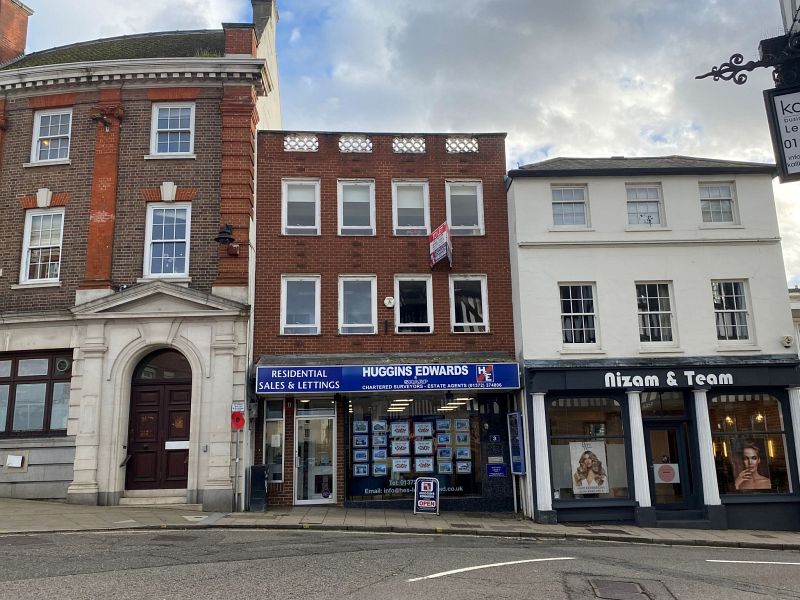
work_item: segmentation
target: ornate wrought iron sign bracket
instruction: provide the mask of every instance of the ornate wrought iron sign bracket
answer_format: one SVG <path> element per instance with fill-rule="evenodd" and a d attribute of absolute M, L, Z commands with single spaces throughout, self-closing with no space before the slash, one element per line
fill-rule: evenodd
<path fill-rule="evenodd" d="M 746 83 L 748 77 L 747 72 L 751 72 L 758 68 L 774 68 L 773 77 L 776 87 L 796 84 L 800 79 L 800 37 L 797 33 L 761 41 L 760 47 L 761 60 L 745 62 L 742 54 L 737 53 L 732 55 L 728 61 L 714 67 L 707 73 L 695 77 L 697 79 L 712 77 L 714 81 L 732 81 L 739 86 Z"/>

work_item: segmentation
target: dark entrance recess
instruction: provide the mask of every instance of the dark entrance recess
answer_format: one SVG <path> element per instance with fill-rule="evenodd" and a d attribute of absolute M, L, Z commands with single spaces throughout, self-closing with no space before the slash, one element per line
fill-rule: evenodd
<path fill-rule="evenodd" d="M 180 353 L 170 350 L 161 350 L 147 356 L 136 368 L 132 382 L 126 477 L 126 489 L 133 490 L 162 489 L 179 489 L 187 487 L 188 479 L 189 429 L 191 401 L 191 370 L 187 361 Z"/>
<path fill-rule="evenodd" d="M 648 464 L 651 495 L 651 499 L 659 519 L 690 519 L 703 517 L 699 507 L 697 474 L 693 472 L 693 464 L 698 464 L 691 450 L 691 423 L 687 414 L 687 402 L 683 391 L 672 391 L 668 392 L 642 392 L 642 408 L 645 443 Z"/>

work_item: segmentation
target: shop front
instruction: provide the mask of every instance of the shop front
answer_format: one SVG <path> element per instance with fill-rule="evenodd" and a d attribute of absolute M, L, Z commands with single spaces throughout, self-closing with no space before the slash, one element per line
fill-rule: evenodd
<path fill-rule="evenodd" d="M 515 488 L 511 470 L 508 437 L 508 413 L 513 413 L 519 387 L 519 364 L 512 362 L 454 363 L 396 363 L 332 365 L 319 361 L 312 365 L 258 365 L 255 390 L 264 403 L 263 460 L 268 466 L 268 503 L 273 504 L 336 504 L 356 507 L 411 509 L 413 498 L 413 483 L 416 477 L 436 477 L 440 482 L 442 510 L 513 511 Z"/>
<path fill-rule="evenodd" d="M 800 379 L 795 358 L 773 357 L 766 359 L 651 361 L 645 366 L 635 361 L 594 361 L 588 369 L 586 362 L 569 367 L 564 364 L 526 363 L 525 376 L 534 445 L 537 520 L 544 522 L 632 521 L 644 525 L 797 530 L 800 526 L 796 435 L 800 409 Z"/>

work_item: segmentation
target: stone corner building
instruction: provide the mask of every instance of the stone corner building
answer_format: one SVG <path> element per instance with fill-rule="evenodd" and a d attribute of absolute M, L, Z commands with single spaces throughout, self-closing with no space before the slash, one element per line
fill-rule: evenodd
<path fill-rule="evenodd" d="M 91 41 L 24 55 L 27 21 L 32 11 L 16 0 L 0 0 L 0 203 L 8 238 L 0 269 L 0 495 L 106 505 L 150 500 L 157 496 L 229 511 L 242 478 L 234 471 L 230 402 L 244 400 L 249 355 L 249 272 L 253 259 L 254 151 L 257 127 L 277 127 L 280 123 L 275 36 L 277 9 L 273 0 L 253 0 L 254 23 L 224 25 L 218 30 L 152 33 Z M 234 244 L 217 244 L 214 237 L 228 224 Z"/>

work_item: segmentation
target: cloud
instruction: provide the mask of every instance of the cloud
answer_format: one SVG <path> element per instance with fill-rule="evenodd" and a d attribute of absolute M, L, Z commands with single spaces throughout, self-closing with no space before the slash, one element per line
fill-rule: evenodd
<path fill-rule="evenodd" d="M 773 161 L 761 90 L 772 87 L 770 72 L 765 68 L 750 73 L 747 85 L 694 79 L 739 51 L 748 60 L 756 59 L 759 40 L 781 34 L 780 6 L 775 0 L 674 0 L 667 2 L 620 0 L 555 2 L 551 0 L 446 0 L 402 2 L 395 0 L 277 0 L 281 18 L 278 30 L 283 126 L 289 129 L 376 131 L 507 131 L 508 167 L 556 156 L 662 155 L 675 153 L 750 161 Z M 76 41 L 150 30 L 217 28 L 224 22 L 250 19 L 249 0 L 139 0 L 133 3 L 115 3 L 113 12 L 101 0 L 26 0 L 38 13 L 31 19 L 30 49 L 39 49 Z M 794 208 L 795 186 L 775 186 L 789 277 L 800 281 L 800 210 Z"/>
<path fill-rule="evenodd" d="M 25 0 L 25 4 L 35 11 L 29 22 L 28 50 L 33 51 L 93 39 L 153 31 L 200 29 L 219 29 L 222 22 L 238 22 L 251 19 L 250 4 L 245 0 L 157 0 L 137 0 L 133 2 L 112 2 L 113 6 L 106 0 Z"/>

